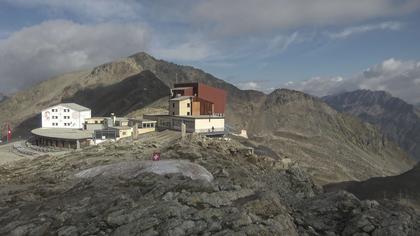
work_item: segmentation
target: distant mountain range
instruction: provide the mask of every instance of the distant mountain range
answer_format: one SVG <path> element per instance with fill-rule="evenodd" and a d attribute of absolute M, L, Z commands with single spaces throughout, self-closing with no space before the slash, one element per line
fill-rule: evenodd
<path fill-rule="evenodd" d="M 358 117 L 364 121 L 378 126 L 387 137 L 397 143 L 415 159 L 420 161 L 420 112 L 415 106 L 408 104 L 401 99 L 397 98 L 386 92 L 382 91 L 358 90 L 356 91 L 343 93 L 337 95 L 327 96 L 323 98 L 324 101 L 337 110 Z"/>
<path fill-rule="evenodd" d="M 250 141 L 256 148 L 272 150 L 280 157 L 288 157 L 297 162 L 309 172 L 317 183 L 326 183 L 351 180 L 364 180 L 374 176 L 396 175 L 411 168 L 413 164 L 405 153 L 395 144 L 387 140 L 376 128 L 349 115 L 339 113 L 321 100 L 300 92 L 282 89 L 274 91 L 268 95 L 261 92 L 250 90 L 242 90 L 201 70 L 188 66 L 182 66 L 156 59 L 145 53 L 140 53 L 90 69 L 62 75 L 43 82 L 27 90 L 19 92 L 0 104 L 0 123 L 7 121 L 12 124 L 16 135 L 27 135 L 31 129 L 40 125 L 39 112 L 44 108 L 62 102 L 75 102 L 92 108 L 93 115 L 106 115 L 114 111 L 117 115 L 137 116 L 148 112 L 164 111 L 169 93 L 169 89 L 174 83 L 194 81 L 202 82 L 228 91 L 228 101 L 226 115 L 227 124 L 235 130 L 247 129 Z"/>

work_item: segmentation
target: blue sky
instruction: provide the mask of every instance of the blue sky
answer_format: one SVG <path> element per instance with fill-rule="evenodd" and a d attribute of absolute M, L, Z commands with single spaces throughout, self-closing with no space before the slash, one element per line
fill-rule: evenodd
<path fill-rule="evenodd" d="M 63 1 L 55 0 L 0 0 L 0 92 L 13 92 L 58 74 L 89 67 L 142 51 L 146 51 L 155 57 L 200 68 L 245 89 L 255 89 L 268 92 L 275 88 L 288 87 L 320 95 L 336 92 L 340 89 L 351 88 L 385 89 L 399 96 L 394 87 L 394 80 L 401 80 L 401 75 L 411 74 L 410 82 L 418 86 L 417 63 L 420 59 L 420 0 L 361 0 L 347 1 L 325 0 L 211 0 L 207 1 L 201 0 L 158 0 L 152 1 L 118 0 Z M 387 67 L 393 61 L 395 65 L 392 79 L 390 73 L 384 71 L 364 84 L 368 78 L 361 79 L 364 71 Z M 415 94 L 404 98 L 413 103 L 420 102 Z M 350 86 L 341 84 L 341 80 L 336 78 L 355 82 Z"/>

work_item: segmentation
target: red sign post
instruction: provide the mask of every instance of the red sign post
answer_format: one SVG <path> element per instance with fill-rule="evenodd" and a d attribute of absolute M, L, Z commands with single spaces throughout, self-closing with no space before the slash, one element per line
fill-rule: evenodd
<path fill-rule="evenodd" d="M 8 125 L 7 130 L 7 142 L 10 142 L 12 138 L 12 129 L 11 131 L 10 125 Z"/>
<path fill-rule="evenodd" d="M 153 161 L 159 161 L 160 159 L 160 153 L 161 152 L 157 151 L 153 153 L 152 158 Z"/>

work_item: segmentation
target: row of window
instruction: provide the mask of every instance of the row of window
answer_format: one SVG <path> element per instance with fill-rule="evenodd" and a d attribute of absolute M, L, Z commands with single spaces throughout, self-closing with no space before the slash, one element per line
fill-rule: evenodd
<path fill-rule="evenodd" d="M 57 122 L 53 122 L 52 125 L 53 126 L 58 126 L 58 123 Z M 64 126 L 69 126 L 72 124 L 70 123 L 64 123 Z"/>
<path fill-rule="evenodd" d="M 190 112 L 187 112 L 187 116 L 191 115 L 190 114 Z M 172 115 L 175 116 L 175 112 L 172 112 Z"/>
<path fill-rule="evenodd" d="M 175 103 L 172 103 L 172 107 L 175 108 Z M 190 107 L 190 103 L 187 103 L 187 107 Z"/>
<path fill-rule="evenodd" d="M 153 123 L 143 123 L 142 126 L 142 128 L 154 128 L 155 126 L 155 124 Z"/>
<path fill-rule="evenodd" d="M 58 109 L 54 108 L 56 109 L 52 109 L 52 112 L 58 112 Z M 70 109 L 65 109 L 62 111 L 66 112 L 70 112 Z"/>
<path fill-rule="evenodd" d="M 58 119 L 58 116 L 52 116 L 52 119 Z M 70 119 L 70 116 L 64 116 L 64 119 Z"/>

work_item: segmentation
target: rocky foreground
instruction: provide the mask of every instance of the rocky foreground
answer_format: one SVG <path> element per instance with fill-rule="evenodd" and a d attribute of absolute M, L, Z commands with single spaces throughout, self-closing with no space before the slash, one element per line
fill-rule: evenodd
<path fill-rule="evenodd" d="M 58 157 L 45 156 L 0 166 L 0 235 L 7 235 L 416 235 L 420 230 L 420 218 L 413 210 L 393 202 L 361 201 L 348 192 L 323 193 L 298 166 L 284 167 L 281 161 L 266 156 L 249 153 L 247 148 L 235 140 L 212 139 L 190 136 L 183 140 L 177 139 L 161 141 L 158 136 L 152 136 L 132 142 L 128 140 L 92 147 Z M 147 162 L 155 150 L 161 150 L 164 165 Z M 177 163 L 177 168 L 168 168 L 167 163 Z"/>

